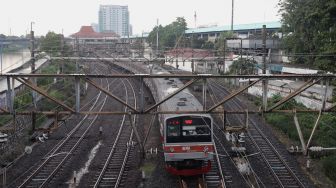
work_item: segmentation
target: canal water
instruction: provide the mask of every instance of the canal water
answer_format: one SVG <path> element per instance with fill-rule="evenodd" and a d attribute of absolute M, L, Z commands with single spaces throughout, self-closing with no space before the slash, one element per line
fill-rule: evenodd
<path fill-rule="evenodd" d="M 29 73 L 32 71 L 31 70 L 30 66 L 21 67 L 30 60 L 30 53 L 29 49 L 25 49 L 14 52 L 7 52 L 2 54 L 2 56 L 0 53 L 0 69 L 1 73 L 7 73 L 11 71 L 18 74 L 23 73 Z M 7 89 L 7 80 L 2 78 L 0 78 L 0 107 L 4 108 L 6 104 L 5 92 Z M 41 65 L 43 65 L 48 59 L 46 58 L 44 59 L 40 59 L 35 62 L 35 66 L 37 70 Z M 20 87 L 21 83 L 17 81 L 14 81 L 14 84 L 13 84 L 15 88 Z"/>
<path fill-rule="evenodd" d="M 29 49 L 22 49 L 15 52 L 5 52 L 1 54 L 0 55 L 0 68 L 2 73 L 6 73 L 18 68 L 21 66 L 30 59 L 30 53 Z"/>

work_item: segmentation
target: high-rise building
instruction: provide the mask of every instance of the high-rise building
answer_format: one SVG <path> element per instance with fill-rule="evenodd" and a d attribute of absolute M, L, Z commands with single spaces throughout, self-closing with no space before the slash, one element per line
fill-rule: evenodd
<path fill-rule="evenodd" d="M 130 23 L 129 28 L 129 34 L 130 36 L 133 35 L 133 27 Z"/>
<path fill-rule="evenodd" d="M 129 35 L 129 15 L 128 6 L 112 5 L 100 5 L 99 14 L 99 28 L 100 32 L 114 32 L 120 35 L 121 36 L 125 36 Z"/>

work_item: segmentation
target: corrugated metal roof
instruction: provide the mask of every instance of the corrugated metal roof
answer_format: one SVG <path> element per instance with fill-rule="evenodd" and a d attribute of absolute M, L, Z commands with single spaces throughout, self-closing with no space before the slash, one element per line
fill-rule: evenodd
<path fill-rule="evenodd" d="M 201 111 L 203 107 L 202 105 L 189 90 L 190 89 L 186 89 L 181 92 L 177 94 L 173 97 L 167 101 L 165 102 L 160 106 L 161 110 L 166 111 L 177 111 L 177 107 L 180 111 Z M 171 78 L 167 80 L 163 79 L 156 79 L 152 80 L 156 83 L 156 85 L 159 95 L 159 100 L 162 100 L 179 88 L 181 88 L 184 84 L 178 79 Z M 164 69 L 160 67 L 155 66 L 153 70 L 154 75 L 155 74 L 163 74 L 161 73 L 169 74 L 169 72 Z M 182 102 L 186 103 L 185 104 L 185 106 L 178 106 L 176 103 L 181 102 L 180 98 L 184 98 L 187 100 Z M 172 86 L 174 85 L 178 86 L 175 88 Z M 167 83 L 170 82 L 169 84 Z"/>
<path fill-rule="evenodd" d="M 287 67 L 283 67 L 282 72 L 284 73 L 299 74 L 317 74 L 318 72 L 318 70 L 308 69 L 303 68 Z"/>
<path fill-rule="evenodd" d="M 147 38 L 149 34 L 150 33 L 144 33 L 142 34 L 138 34 L 134 35 L 127 37 L 129 36 L 123 36 L 120 38 L 125 39 L 131 38 L 129 39 L 142 38 Z"/>
<path fill-rule="evenodd" d="M 262 27 L 262 25 L 266 25 L 266 28 L 279 28 L 281 27 L 281 23 L 279 22 L 265 22 L 261 23 L 243 24 L 234 25 L 233 28 L 235 31 L 240 30 L 244 30 L 261 29 Z M 226 26 L 221 26 L 202 28 L 195 28 L 189 29 L 185 31 L 186 34 L 197 33 L 201 33 L 218 32 L 229 31 L 231 30 L 231 26 L 229 25 L 224 25 Z"/>

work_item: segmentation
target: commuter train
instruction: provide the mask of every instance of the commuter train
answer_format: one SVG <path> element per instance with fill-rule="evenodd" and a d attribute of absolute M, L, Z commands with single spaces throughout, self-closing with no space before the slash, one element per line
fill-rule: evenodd
<path fill-rule="evenodd" d="M 166 170 L 170 173 L 175 175 L 190 176 L 207 173 L 211 168 L 211 159 L 213 159 L 214 148 L 213 139 L 213 118 L 208 114 L 160 114 L 159 117 L 161 138 L 166 166 Z M 185 89 L 159 106 L 160 111 L 200 111 L 203 107 L 188 89 Z M 178 78 L 160 78 L 158 79 L 152 79 L 149 85 L 150 88 L 156 101 L 160 101 L 184 85 Z M 155 66 L 152 70 L 152 74 L 170 74 L 164 68 Z"/>

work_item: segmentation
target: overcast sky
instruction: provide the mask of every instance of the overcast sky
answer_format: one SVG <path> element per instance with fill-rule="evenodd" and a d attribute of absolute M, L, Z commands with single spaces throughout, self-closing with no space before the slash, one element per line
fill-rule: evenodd
<path fill-rule="evenodd" d="M 37 35 L 44 35 L 49 31 L 53 31 L 57 33 L 61 33 L 63 28 L 65 35 L 69 35 L 78 31 L 82 25 L 91 25 L 91 23 L 98 23 L 98 15 L 99 5 L 102 4 L 128 5 L 130 14 L 130 22 L 133 26 L 133 33 L 137 34 L 143 31 L 149 31 L 155 26 L 157 17 L 161 25 L 165 25 L 171 23 L 175 18 L 180 16 L 186 19 L 189 27 L 194 27 L 194 11 L 197 11 L 197 25 L 210 25 L 214 24 L 223 25 L 229 25 L 231 21 L 231 0 L 207 0 L 203 1 L 191 0 L 0 0 L 0 32 L 9 36 L 10 30 L 12 35 L 23 35 L 30 30 L 30 21 L 36 22 L 33 27 Z M 279 0 L 235 0 L 234 21 L 235 24 L 251 23 L 273 21 L 279 21 L 278 8 L 277 4 Z"/>

